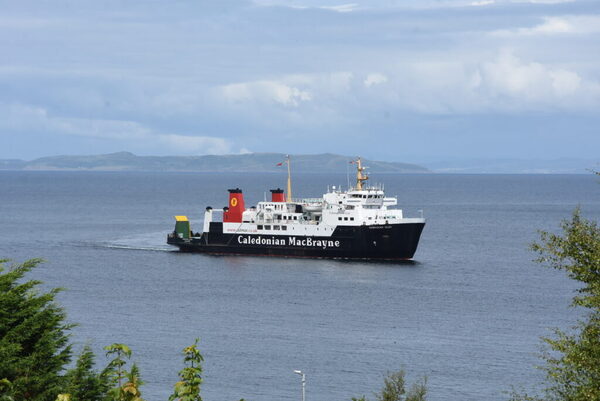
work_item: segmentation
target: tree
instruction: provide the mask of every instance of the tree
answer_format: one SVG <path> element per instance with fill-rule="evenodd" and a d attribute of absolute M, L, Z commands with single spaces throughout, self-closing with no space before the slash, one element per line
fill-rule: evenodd
<path fill-rule="evenodd" d="M 140 375 L 139 370 L 135 362 L 132 366 L 130 371 L 126 374 L 127 382 L 123 386 L 121 390 L 122 396 L 123 394 L 122 401 L 144 401 L 141 395 L 140 388 L 144 383 L 141 379 Z"/>
<path fill-rule="evenodd" d="M 553 352 L 543 356 L 547 363 L 546 370 L 550 386 L 546 389 L 550 399 L 569 400 L 600 400 L 600 229 L 596 222 L 581 218 L 580 209 L 576 209 L 571 219 L 561 222 L 562 235 L 553 234 L 546 232 L 541 232 L 541 242 L 532 244 L 532 249 L 539 254 L 537 261 L 553 268 L 566 271 L 569 277 L 582 284 L 571 305 L 585 308 L 587 312 L 585 319 L 578 322 L 573 335 L 555 329 L 556 339 L 545 338 L 545 341 Z"/>
<path fill-rule="evenodd" d="M 95 363 L 95 356 L 89 345 L 86 345 L 81 352 L 74 368 L 68 371 L 64 378 L 66 382 L 64 392 L 70 396 L 70 401 L 102 401 L 105 399 L 109 386 L 107 381 L 107 377 L 99 374 L 93 370 Z"/>
<path fill-rule="evenodd" d="M 180 379 L 174 386 L 174 393 L 169 397 L 169 401 L 202 401 L 200 394 L 200 386 L 202 382 L 202 366 L 203 358 L 197 347 L 199 339 L 196 337 L 195 343 L 183 349 L 185 367 L 179 372 Z"/>
<path fill-rule="evenodd" d="M 124 369 L 127 362 L 125 358 L 129 359 L 132 354 L 131 348 L 124 344 L 115 343 L 105 347 L 106 352 L 106 356 L 114 355 L 114 358 L 110 361 L 108 365 L 101 374 L 101 376 L 111 388 L 107 391 L 107 401 L 144 401 L 141 397 L 140 387 L 143 383 L 140 377 L 139 370 L 135 362 L 129 372 Z"/>
<path fill-rule="evenodd" d="M 573 300 L 572 306 L 585 308 L 586 314 L 569 333 L 556 329 L 554 338 L 543 338 L 549 349 L 543 356 L 546 364 L 543 368 L 546 372 L 547 380 L 544 399 L 555 401 L 585 401 L 600 400 L 600 228 L 595 221 L 587 220 L 581 217 L 580 209 L 576 209 L 571 219 L 561 223 L 562 234 L 554 234 L 547 232 L 540 232 L 540 241 L 533 244 L 532 248 L 538 255 L 537 261 L 547 267 L 565 271 L 569 277 L 582 284 Z M 543 398 L 525 395 L 514 394 L 512 400 L 539 400 Z"/>
<path fill-rule="evenodd" d="M 66 315 L 63 309 L 54 302 L 59 289 L 53 289 L 46 293 L 38 290 L 39 281 L 32 280 L 21 282 L 25 274 L 40 264 L 42 259 L 32 259 L 20 264 L 6 268 L 4 264 L 10 261 L 4 258 L 0 263 L 0 362 L 0 380 L 4 383 L 0 388 L 0 398 L 33 401 L 53 401 L 59 393 L 64 381 L 61 373 L 71 358 L 71 347 L 68 343 L 68 332 L 73 326 L 66 323 Z"/>
<path fill-rule="evenodd" d="M 376 399 L 379 401 L 426 401 L 427 387 L 427 378 L 425 377 L 420 378 L 407 392 L 405 386 L 405 373 L 403 369 L 389 374 L 384 378 L 384 385 L 380 392 L 375 394 Z M 367 401 L 365 396 L 358 398 L 352 398 L 352 401 Z"/>
<path fill-rule="evenodd" d="M 11 396 L 12 392 L 12 385 L 9 380 L 4 378 L 0 380 L 0 401 L 14 401 L 14 398 Z"/>

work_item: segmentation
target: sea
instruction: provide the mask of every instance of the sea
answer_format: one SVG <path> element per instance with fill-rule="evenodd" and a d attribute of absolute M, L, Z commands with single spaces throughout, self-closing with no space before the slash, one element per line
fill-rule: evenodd
<path fill-rule="evenodd" d="M 364 395 L 372 400 L 382 386 L 385 375 L 403 368 L 409 385 L 426 375 L 430 401 L 481 400 L 507 400 L 512 389 L 534 392 L 544 380 L 541 336 L 552 336 L 553 328 L 570 329 L 583 312 L 569 306 L 577 285 L 562 272 L 537 264 L 530 245 L 539 238 L 538 229 L 559 233 L 561 220 L 568 219 L 577 206 L 587 218 L 600 220 L 600 177 L 591 174 L 573 175 L 451 175 L 447 174 L 379 175 L 373 181 L 385 184 L 386 194 L 396 196 L 406 216 L 423 216 L 428 219 L 413 263 L 392 263 L 264 257 L 216 256 L 182 253 L 164 243 L 174 226 L 174 215 L 188 215 L 194 230 L 200 231 L 205 206 L 219 209 L 227 204 L 227 188 L 243 188 L 247 206 L 264 199 L 270 188 L 285 187 L 285 174 L 0 171 L 0 256 L 18 263 L 37 256 L 47 261 L 27 276 L 44 282 L 43 289 L 65 288 L 56 299 L 67 312 L 69 322 L 78 324 L 70 333 L 75 352 L 88 343 L 96 352 L 98 369 L 107 363 L 103 347 L 112 343 L 126 343 L 134 351 L 131 361 L 138 364 L 143 379 L 142 394 L 147 401 L 167 400 L 183 366 L 182 349 L 198 338 L 203 359 L 202 399 L 220 401 L 301 400 L 301 381 L 294 369 L 306 374 L 307 401 L 346 401 Z M 332 185 L 346 187 L 347 175 L 294 174 L 293 197 L 319 197 Z"/>

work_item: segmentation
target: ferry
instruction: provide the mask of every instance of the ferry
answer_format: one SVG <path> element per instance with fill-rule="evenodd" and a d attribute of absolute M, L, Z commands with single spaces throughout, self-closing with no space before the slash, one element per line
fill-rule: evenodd
<path fill-rule="evenodd" d="M 287 192 L 279 188 L 270 190 L 271 199 L 247 208 L 241 188 L 229 189 L 229 205 L 218 211 L 209 206 L 205 210 L 202 232 L 194 232 L 187 217 L 182 215 L 175 216 L 175 230 L 167 236 L 167 243 L 178 247 L 180 251 L 228 255 L 255 255 L 293 257 L 354 259 L 371 260 L 411 260 L 415 254 L 425 222 L 424 217 L 405 217 L 402 210 L 394 207 L 398 204 L 396 197 L 385 196 L 383 186 L 370 186 L 365 183 L 369 178 L 362 164 L 360 157 L 350 162 L 356 165 L 356 185 L 345 190 L 331 186 L 321 198 L 292 199 L 290 161 L 289 155 L 285 161 L 288 171 Z"/>

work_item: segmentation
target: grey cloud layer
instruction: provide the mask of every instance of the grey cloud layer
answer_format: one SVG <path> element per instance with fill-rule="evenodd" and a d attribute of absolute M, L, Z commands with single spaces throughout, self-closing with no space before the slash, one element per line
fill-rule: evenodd
<path fill-rule="evenodd" d="M 88 153 L 86 147 L 105 150 L 129 150 L 144 154 L 188 154 L 254 151 L 287 151 L 291 140 L 298 152 L 328 151 L 356 153 L 347 138 L 360 138 L 367 130 L 377 142 L 365 145 L 366 153 L 407 158 L 407 144 L 420 150 L 422 158 L 457 150 L 480 154 L 502 139 L 507 143 L 501 149 L 507 157 L 515 145 L 532 146 L 540 139 L 527 133 L 547 125 L 546 145 L 554 157 L 582 151 L 577 145 L 566 150 L 554 119 L 573 120 L 571 134 L 600 146 L 588 126 L 600 118 L 600 68 L 600 6 L 588 1 L 573 2 L 495 1 L 377 2 L 378 7 L 352 2 L 318 1 L 287 2 L 263 1 L 195 2 L 117 1 L 41 2 L 0 2 L 4 14 L 0 19 L 0 116 L 1 157 L 32 157 L 55 153 Z M 57 138 L 57 149 L 27 147 L 34 138 Z M 378 147 L 381 141 L 401 148 L 400 153 Z M 439 137 L 440 147 L 424 145 Z M 521 131 L 514 137 L 506 131 Z"/>

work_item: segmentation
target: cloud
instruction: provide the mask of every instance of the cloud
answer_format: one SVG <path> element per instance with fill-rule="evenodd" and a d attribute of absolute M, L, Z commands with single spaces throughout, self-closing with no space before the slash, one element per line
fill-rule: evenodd
<path fill-rule="evenodd" d="M 371 86 L 380 84 L 384 83 L 388 81 L 388 79 L 385 75 L 378 73 L 372 73 L 368 75 L 364 81 L 364 85 L 367 87 L 371 87 Z"/>
<path fill-rule="evenodd" d="M 548 65 L 539 62 L 525 61 L 509 50 L 503 50 L 493 59 L 474 62 L 420 63 L 402 66 L 386 86 L 395 88 L 395 97 L 402 108 L 423 113 L 443 114 L 458 113 L 464 114 L 495 113 L 525 113 L 535 111 L 551 111 L 592 112 L 600 106 L 600 85 L 597 81 L 585 78 L 576 72 L 565 68 Z"/>
<path fill-rule="evenodd" d="M 419 10 L 449 9 L 473 6 L 483 6 L 495 4 L 500 4 L 508 6 L 522 4 L 522 3 L 535 4 L 541 7 L 547 5 L 551 5 L 576 2 L 573 0 L 469 0 L 381 0 L 360 4 L 354 3 L 340 4 L 338 0 L 254 0 L 253 3 L 259 6 L 268 7 L 281 7 L 298 10 L 316 10 L 321 9 L 339 12 L 367 11 Z"/>
<path fill-rule="evenodd" d="M 432 114 L 520 113 L 534 111 L 591 111 L 600 105 L 600 84 L 569 69 L 532 61 L 525 61 L 510 50 L 502 50 L 495 57 L 476 61 L 412 62 L 398 63 L 395 67 L 387 69 L 385 73 L 338 72 L 325 74 L 312 74 L 283 76 L 277 81 L 264 81 L 227 85 L 221 88 L 221 93 L 228 99 L 245 105 L 243 111 L 248 115 L 254 113 L 263 117 L 267 109 L 272 118 L 297 122 L 304 120 L 338 122 L 348 121 L 359 115 L 370 114 L 369 110 L 379 109 Z M 269 109 L 269 105 L 298 109 L 294 114 L 280 114 L 275 110 Z M 310 108 L 298 108 L 303 103 L 312 103 Z M 305 97 L 302 93 L 311 94 Z"/>
<path fill-rule="evenodd" d="M 219 90 L 223 98 L 235 103 L 246 102 L 273 102 L 288 107 L 298 107 L 300 103 L 310 101 L 312 98 L 310 91 L 304 90 L 275 81 L 255 81 L 257 82 L 239 83 L 222 86 Z"/>
<path fill-rule="evenodd" d="M 511 0 L 511 2 L 516 3 L 521 3 L 542 4 L 548 4 L 553 5 L 551 4 L 571 3 L 576 1 L 574 0 Z"/>
<path fill-rule="evenodd" d="M 172 134 L 163 134 L 157 135 L 157 139 L 171 149 L 180 153 L 192 154 L 227 154 L 232 152 L 232 145 L 227 139 L 222 138 L 199 136 L 188 136 Z M 239 152 L 248 152 L 243 147 Z"/>
<path fill-rule="evenodd" d="M 358 8 L 358 4 L 354 3 L 349 3 L 351 4 L 344 4 L 332 6 L 322 6 L 318 8 L 320 8 L 334 11 L 342 13 L 350 12 L 354 11 Z"/>
<path fill-rule="evenodd" d="M 543 17 L 543 23 L 531 27 L 523 28 L 497 30 L 490 33 L 492 36 L 507 37 L 550 35 L 569 34 L 592 34 L 600 32 L 600 16 L 596 15 L 588 15 L 586 16 L 571 16 L 549 17 Z"/>
<path fill-rule="evenodd" d="M 284 7 L 299 10 L 317 9 L 333 11 L 343 13 L 351 12 L 357 10 L 360 6 L 356 3 L 345 3 L 341 4 L 337 1 L 329 1 L 330 4 L 323 4 L 328 2 L 329 0 L 313 1 L 303 1 L 273 0 L 254 0 L 254 4 L 265 7 Z"/>
<path fill-rule="evenodd" d="M 68 135 L 92 138 L 124 144 L 135 142 L 143 142 L 147 145 L 155 144 L 157 147 L 184 154 L 223 154 L 235 151 L 230 141 L 224 138 L 216 137 L 173 134 L 159 132 L 137 122 L 131 121 L 93 119 L 53 116 L 44 108 L 20 104 L 10 104 L 0 103 L 0 130 L 11 135 L 34 132 L 49 135 Z"/>
<path fill-rule="evenodd" d="M 470 3 L 469 5 L 474 6 L 485 6 L 495 4 L 495 0 L 482 0 L 478 1 L 475 1 Z"/>
<path fill-rule="evenodd" d="M 569 107 L 565 100 L 571 100 L 578 95 L 583 95 L 586 90 L 582 85 L 582 78 L 575 72 L 564 69 L 548 67 L 540 63 L 532 62 L 524 63 L 510 52 L 505 51 L 495 61 L 483 63 L 479 70 L 483 76 L 483 80 L 479 86 L 484 87 L 493 95 L 505 95 L 521 101 L 521 105 L 529 103 L 542 105 L 547 104 L 562 107 Z M 598 90 L 598 83 L 588 82 L 585 87 Z M 580 103 L 573 105 L 576 109 L 585 106 Z M 600 95 L 597 91 L 596 96 Z"/>
<path fill-rule="evenodd" d="M 398 135 L 398 126 L 417 118 L 437 128 L 440 121 L 453 118 L 502 120 L 530 115 L 548 115 L 549 125 L 578 115 L 596 118 L 600 100 L 600 57 L 597 51 L 600 17 L 590 1 L 564 5 L 516 0 L 386 0 L 364 3 L 353 0 L 236 0 L 229 2 L 145 2 L 110 0 L 111 8 L 94 0 L 40 2 L 35 0 L 5 1 L 0 22 L 0 36 L 11 39 L 0 43 L 3 61 L 0 67 L 0 149 L 7 154 L 19 146 L 22 156 L 33 151 L 28 138 L 57 138 L 60 145 L 48 140 L 52 151 L 38 144 L 37 154 L 62 152 L 62 145 L 73 149 L 102 144 L 147 152 L 242 152 L 241 145 L 260 151 L 283 151 L 293 141 L 301 152 L 310 152 L 327 137 L 332 145 L 324 151 L 337 151 L 337 144 L 369 130 L 380 130 L 381 137 Z M 591 124 L 575 122 L 582 131 Z M 489 128 L 484 123 L 477 132 Z"/>

